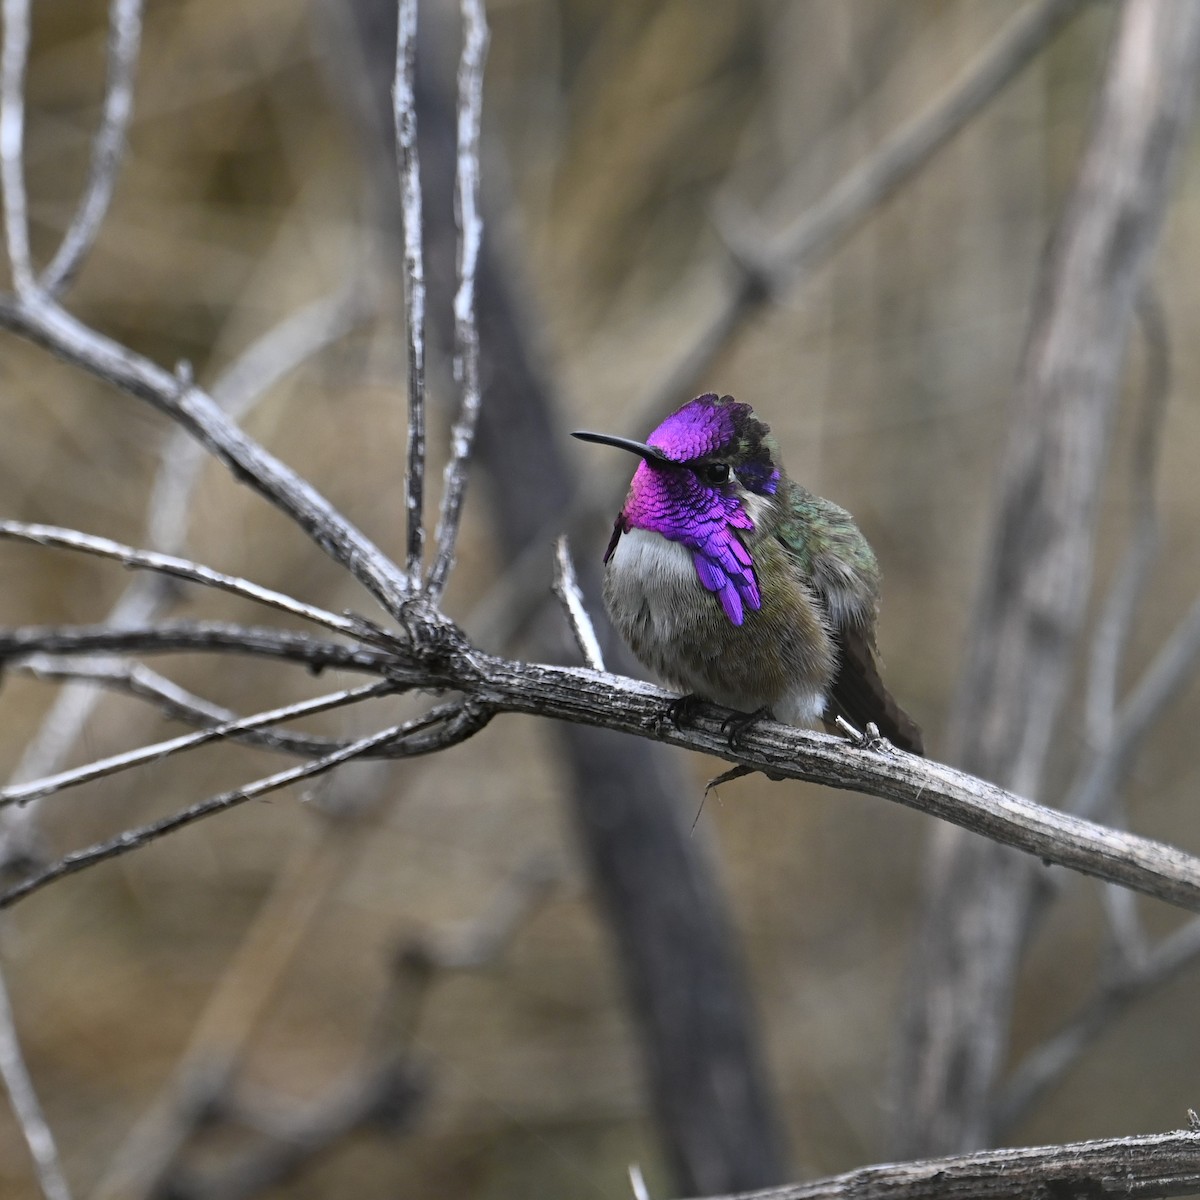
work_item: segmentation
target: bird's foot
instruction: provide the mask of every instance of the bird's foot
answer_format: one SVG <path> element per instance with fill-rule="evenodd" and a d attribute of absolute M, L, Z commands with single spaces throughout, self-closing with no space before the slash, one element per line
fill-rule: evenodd
<path fill-rule="evenodd" d="M 694 720 L 705 702 L 702 697 L 694 693 L 688 693 L 677 697 L 669 702 L 664 712 L 657 720 L 657 732 L 661 733 L 666 728 L 677 730 Z"/>
<path fill-rule="evenodd" d="M 857 748 L 881 754 L 888 754 L 893 750 L 892 743 L 880 733 L 878 726 L 873 722 L 867 723 L 864 730 L 860 731 L 846 719 L 840 715 L 835 718 L 835 724 L 849 742 Z"/>
<path fill-rule="evenodd" d="M 772 719 L 773 715 L 769 707 L 764 706 L 750 713 L 734 712 L 724 719 L 721 726 L 722 732 L 726 734 L 731 748 L 739 751 L 743 749 L 742 739 L 747 731 L 762 719 Z"/>

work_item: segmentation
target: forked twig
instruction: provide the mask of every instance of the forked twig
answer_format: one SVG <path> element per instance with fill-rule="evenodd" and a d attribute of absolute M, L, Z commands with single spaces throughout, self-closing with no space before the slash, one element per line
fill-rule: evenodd
<path fill-rule="evenodd" d="M 191 692 L 141 663 L 121 660 L 61 660 L 48 656 L 35 656 L 14 665 L 12 669 L 37 680 L 65 683 L 79 687 L 81 694 L 90 698 L 103 691 L 139 699 L 152 705 L 168 718 L 203 727 L 238 721 L 238 714 Z M 264 729 L 260 730 L 241 730 L 228 735 L 230 739 L 270 750 L 313 757 L 322 755 L 345 745 L 345 741 L 313 734 Z M 13 774 L 11 782 L 34 778 L 36 771 Z M 60 762 L 64 756 L 58 753 L 49 756 L 49 761 Z M 75 731 L 79 724 L 71 722 L 69 728 Z"/>
<path fill-rule="evenodd" d="M 300 717 L 312 715 L 385 695 L 396 690 L 395 684 L 382 681 L 283 706 L 213 726 L 202 731 L 142 746 L 137 749 L 110 756 L 49 776 L 0 788 L 0 807 L 27 802 L 177 754 L 219 740 Z"/>
<path fill-rule="evenodd" d="M 326 756 L 213 796 L 173 815 L 127 831 L 115 837 L 68 855 L 0 893 L 0 908 L 6 908 L 52 882 L 96 864 L 123 855 L 204 818 L 278 790 L 299 781 L 321 775 L 388 742 L 403 745 L 410 755 L 430 753 L 469 738 L 489 721 L 492 712 L 479 704 L 456 703 L 437 706 L 422 716 L 363 737 Z"/>
<path fill-rule="evenodd" d="M 50 295 L 60 295 L 76 276 L 93 244 L 109 209 L 126 143 L 127 131 L 132 113 L 134 82 L 139 52 L 142 21 L 142 0 L 111 0 L 108 45 L 108 70 L 100 124 L 94 136 L 88 176 L 83 195 L 58 250 L 40 280 L 41 287 Z"/>
<path fill-rule="evenodd" d="M 0 521 L 0 538 L 78 551 L 119 562 L 126 567 L 151 571 L 221 590 L 309 621 L 347 636 L 359 637 L 363 629 L 361 622 L 294 599 L 290 596 L 176 556 L 141 550 L 101 537 L 61 527 L 14 521 Z"/>

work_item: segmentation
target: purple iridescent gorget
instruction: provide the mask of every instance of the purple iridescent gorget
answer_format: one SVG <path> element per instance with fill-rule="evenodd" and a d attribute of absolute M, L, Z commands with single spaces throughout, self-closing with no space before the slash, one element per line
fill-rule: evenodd
<path fill-rule="evenodd" d="M 663 421 L 646 441 L 671 459 L 671 464 L 643 460 L 638 466 L 604 560 L 610 559 L 621 533 L 637 528 L 655 532 L 690 549 L 700 583 L 717 596 L 730 623 L 741 626 L 747 609 L 758 610 L 762 603 L 752 556 L 735 530 L 754 530 L 755 526 L 731 484 L 705 483 L 694 467 L 721 462 L 724 456 L 738 454 L 737 480 L 748 490 L 765 495 L 775 494 L 780 472 L 770 458 L 769 427 L 752 416 L 749 405 L 709 393 L 687 403 Z"/>

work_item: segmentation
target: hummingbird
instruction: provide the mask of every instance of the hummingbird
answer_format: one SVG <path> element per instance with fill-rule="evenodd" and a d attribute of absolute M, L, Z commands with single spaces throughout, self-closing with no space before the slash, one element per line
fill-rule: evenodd
<path fill-rule="evenodd" d="M 642 663 L 679 690 L 747 714 L 769 714 L 788 724 L 834 727 L 839 716 L 865 734 L 871 724 L 897 748 L 923 754 L 921 731 L 890 696 L 879 675 L 875 637 L 881 573 L 869 544 L 847 510 L 808 491 L 785 473 L 776 439 L 747 403 L 709 392 L 688 402 L 667 417 L 644 441 L 580 430 L 573 437 L 630 451 L 640 458 L 605 554 L 604 599 L 613 624 Z"/>

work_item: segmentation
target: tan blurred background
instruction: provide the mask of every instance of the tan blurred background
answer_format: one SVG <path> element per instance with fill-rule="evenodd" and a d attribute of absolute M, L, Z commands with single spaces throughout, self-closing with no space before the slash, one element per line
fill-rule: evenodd
<path fill-rule="evenodd" d="M 249 1048 L 242 1081 L 285 1099 L 314 1100 L 352 1070 L 382 1005 L 397 944 L 470 921 L 536 853 L 558 864 L 562 880 L 491 967 L 436 980 L 414 1037 L 432 1092 L 410 1132 L 354 1136 L 274 1194 L 282 1196 L 628 1196 L 627 1163 L 642 1163 L 653 1195 L 669 1194 L 607 935 L 591 904 L 545 729 L 507 716 L 454 752 L 341 780 L 341 789 L 377 793 L 366 816 L 333 832 L 291 792 L 220 817 L 24 901 L 0 930 L 9 986 L 34 1077 L 79 1195 L 87 1195 L 140 1115 L 168 1080 L 231 957 L 267 902 L 309 871 L 320 900 Z M 526 263 L 538 342 L 569 406 L 561 422 L 635 435 L 638 403 L 713 309 L 730 271 L 712 219 L 774 229 L 799 212 L 956 74 L 1013 12 L 1007 0 L 618 0 L 493 0 L 484 135 L 514 197 L 503 224 Z M 792 475 L 855 512 L 885 568 L 882 642 L 891 687 L 923 725 L 935 755 L 960 666 L 1011 387 L 1042 250 L 1086 128 L 1112 15 L 1102 4 L 1080 18 L 813 277 L 753 322 L 703 383 L 752 402 L 778 433 Z M 345 115 L 329 96 L 324 25 L 294 0 L 162 0 L 148 5 L 130 148 L 110 218 L 68 305 L 86 320 L 165 365 L 188 358 L 205 384 L 277 320 L 342 283 L 363 257 L 363 172 Z M 713 841 L 742 938 L 796 1174 L 829 1173 L 880 1158 L 895 1021 L 931 821 L 879 801 L 793 784 L 739 781 L 705 806 L 695 836 Z M 143 542 L 148 488 L 166 423 L 144 407 L 6 336 L 0 360 L 0 514 Z M 402 554 L 403 349 L 392 293 L 386 311 L 272 390 L 246 427 L 394 554 Z M 1194 151 L 1184 160 L 1153 276 L 1172 328 L 1173 371 L 1159 492 L 1165 538 L 1128 655 L 1132 679 L 1200 590 L 1200 415 L 1194 318 L 1200 303 L 1200 180 Z M 1137 1004 L 1010 1136 L 1016 1143 L 1177 1128 L 1197 1094 L 1196 971 Z M 28 94 L 27 161 L 36 259 L 46 262 L 76 202 L 104 81 L 105 6 L 95 0 L 38 0 Z M 194 502 L 191 549 L 197 559 L 336 609 L 369 603 L 338 569 L 273 511 L 213 465 Z M 277 767 L 280 759 L 224 746 L 50 801 L 46 837 L 64 851 Z M 1094 983 L 1101 945 L 1096 887 L 1073 878 L 1031 950 L 1016 1016 L 1015 1055 L 1057 1028 Z M 0 548 L 0 619 L 9 624 L 99 621 L 128 580 L 121 569 L 64 553 Z M 1200 691 L 1194 684 L 1147 744 L 1127 796 L 1135 829 L 1199 849 L 1194 746 Z M 300 697 L 320 686 L 293 667 L 175 658 L 158 665 L 193 689 L 242 711 Z M 502 573 L 478 491 L 469 505 L 448 611 L 466 621 Z M 133 701 L 107 700 L 89 726 L 78 761 L 177 730 Z M 1125 404 L 1114 447 L 1097 574 L 1102 587 L 1125 543 L 1133 404 Z M 10 675 L 0 692 L 0 754 L 11 769 L 54 693 Z M 0 1196 L 33 1197 L 25 1150 L 7 1110 L 0 1111 Z M 178 614 L 262 619 L 231 600 L 190 592 Z M 1058 785 L 1080 749 L 1077 703 L 1059 740 Z M 582 476 L 626 470 L 609 455 L 571 446 Z M 690 814 L 715 763 L 687 755 Z M 439 472 L 449 406 L 435 395 L 433 449 Z M 369 731 L 367 714 L 325 720 L 327 731 Z M 1129 355 L 1128 401 L 1140 394 L 1140 346 Z M 1165 931 L 1178 914 L 1145 904 L 1148 925 Z M 601 527 L 579 557 L 603 551 Z"/>

